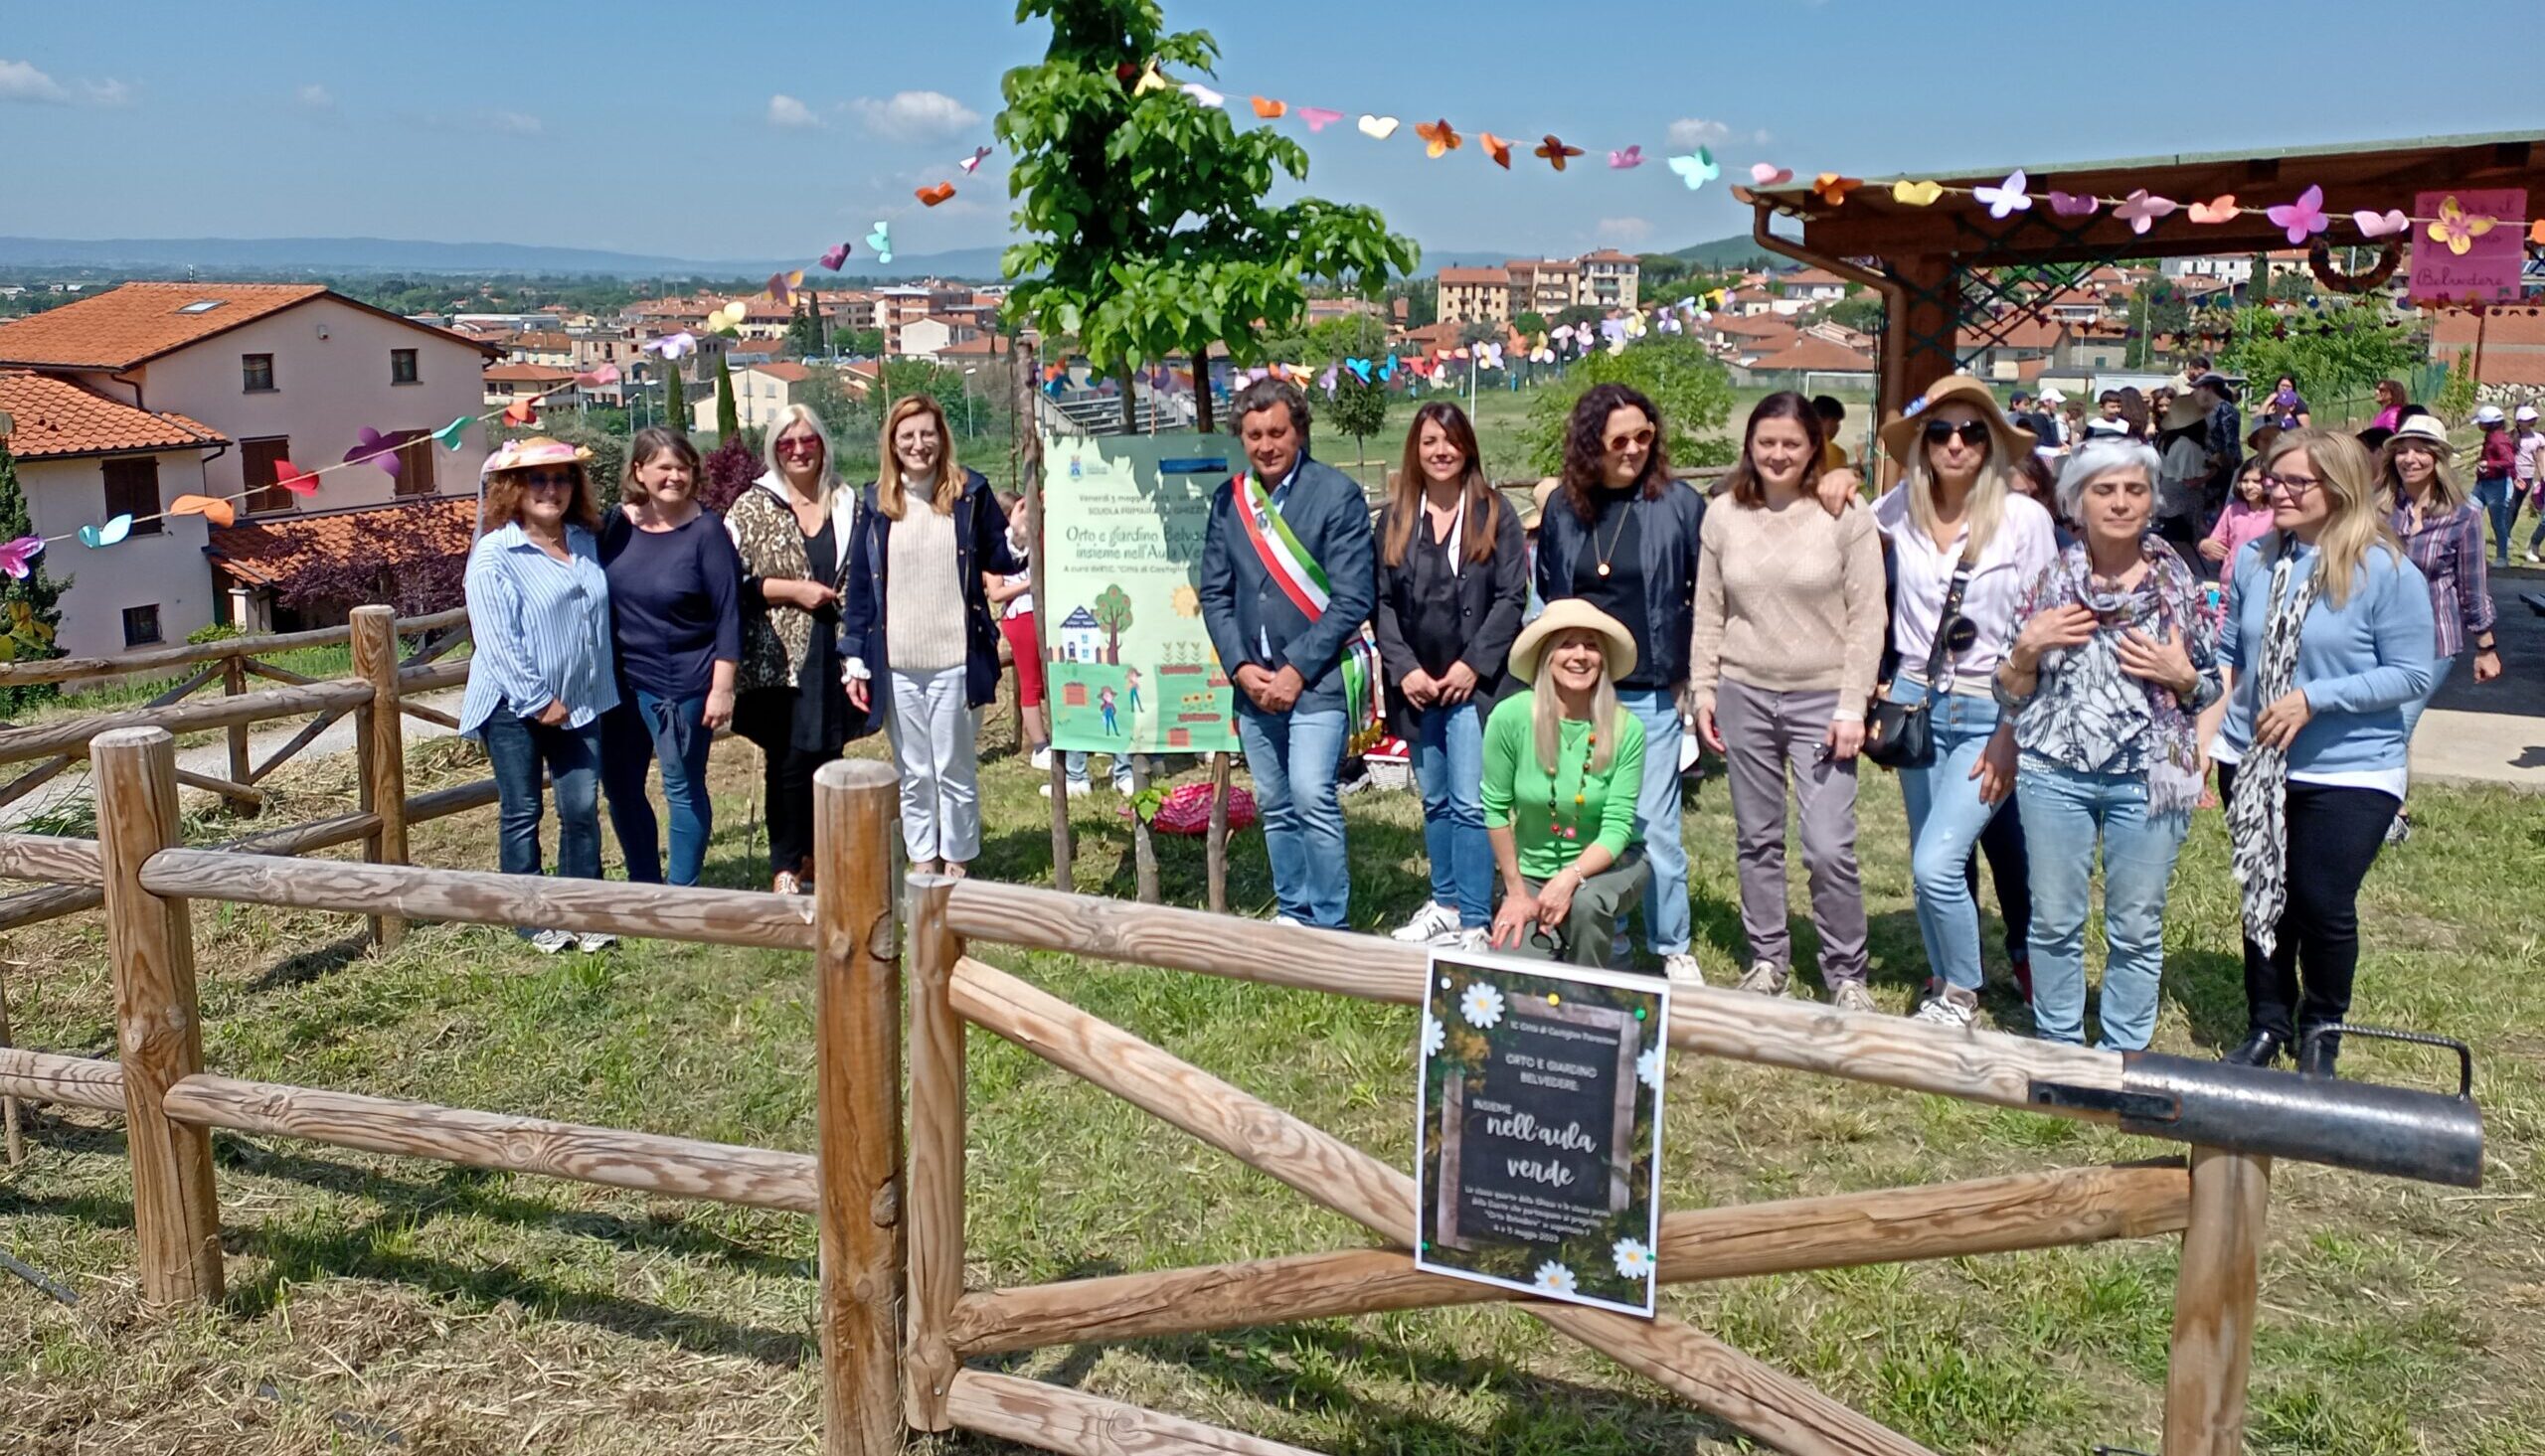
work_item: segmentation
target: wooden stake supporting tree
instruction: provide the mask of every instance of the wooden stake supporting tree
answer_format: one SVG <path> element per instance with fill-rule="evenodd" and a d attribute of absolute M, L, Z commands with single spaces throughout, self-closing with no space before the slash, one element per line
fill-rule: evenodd
<path fill-rule="evenodd" d="M 351 612 L 353 675 L 369 684 L 374 694 L 371 706 L 357 710 L 357 740 L 361 755 L 361 810 L 379 815 L 380 827 L 366 842 L 366 858 L 373 864 L 405 864 L 408 860 L 404 735 L 395 611 L 387 605 L 364 605 Z M 408 922 L 401 916 L 385 914 L 369 917 L 372 943 L 383 951 L 394 950 L 405 938 Z"/>

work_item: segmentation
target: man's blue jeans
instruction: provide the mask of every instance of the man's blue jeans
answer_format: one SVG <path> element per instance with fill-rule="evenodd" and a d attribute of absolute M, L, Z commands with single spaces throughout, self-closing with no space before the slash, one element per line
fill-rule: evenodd
<path fill-rule="evenodd" d="M 2474 502 L 2482 508 L 2489 520 L 2496 564 L 2506 566 L 2511 561 L 2511 537 L 2521 498 L 2510 477 L 2477 478 L 2472 492 Z"/>
<path fill-rule="evenodd" d="M 1344 826 L 1335 784 L 1346 738 L 1345 714 L 1339 709 L 1267 714 L 1239 693 L 1236 713 L 1238 731 L 1253 782 L 1279 912 L 1307 925 L 1340 929 L 1347 924 L 1349 890 Z"/>
<path fill-rule="evenodd" d="M 545 802 L 540 775 L 544 766 L 555 792 L 560 830 L 558 872 L 561 877 L 598 880 L 601 871 L 597 792 L 601 729 L 597 721 L 579 728 L 543 726 L 499 708 L 480 728 L 498 792 L 499 869 L 507 875 L 541 875 L 544 866 L 539 832 Z M 526 938 L 533 930 L 524 926 L 516 932 Z"/>
<path fill-rule="evenodd" d="M 2112 1051 L 2145 1050 L 2156 1020 L 2163 955 L 2164 911 L 2172 869 L 2189 828 L 2189 811 L 2149 813 L 2144 773 L 2085 774 L 2027 752 L 2023 757 L 2016 788 L 2029 841 L 2033 918 L 2030 935 L 2033 1012 L 2038 1035 L 2048 1040 L 2082 1045 L 2085 998 L 2084 940 L 2098 838 L 2102 846 L 2108 954 L 2101 999 L 2102 1047 Z"/>
<path fill-rule="evenodd" d="M 633 883 L 663 883 L 666 878 L 655 816 L 646 792 L 649 765 L 660 761 L 670 832 L 669 884 L 695 886 L 712 830 L 712 807 L 705 777 L 713 735 L 704 727 L 705 696 L 668 699 L 622 685 L 621 703 L 602 718 L 601 770 L 611 822 Z"/>
<path fill-rule="evenodd" d="M 1642 904 L 1647 947 L 1655 957 L 1681 953 L 1690 948 L 1691 926 L 1688 858 L 1683 844 L 1680 748 L 1684 732 L 1675 692 L 1656 690 L 1620 690 L 1618 702 L 1640 722 L 1646 735 L 1642 777 L 1636 808 L 1636 832 L 1643 846 L 1651 880 Z"/>
<path fill-rule="evenodd" d="M 1484 828 L 1480 793 L 1483 749 L 1483 712 L 1474 700 L 1451 706 L 1418 711 L 1415 735 L 1410 745 L 1413 769 L 1422 797 L 1434 902 L 1457 911 L 1462 929 L 1490 928 L 1496 872 L 1491 845 Z"/>
<path fill-rule="evenodd" d="M 1929 766 L 1898 771 L 1911 837 L 1916 913 L 1931 973 L 1955 988 L 1976 991 L 1983 981 L 1977 910 L 1964 872 L 1977 841 L 1998 808 L 1981 802 L 1972 772 L 1997 726 L 1998 710 L 1992 698 L 1947 692 L 1929 717 L 1934 755 Z M 1928 695 L 1928 687 L 1903 678 L 1892 684 L 1891 701 L 1912 707 Z"/>

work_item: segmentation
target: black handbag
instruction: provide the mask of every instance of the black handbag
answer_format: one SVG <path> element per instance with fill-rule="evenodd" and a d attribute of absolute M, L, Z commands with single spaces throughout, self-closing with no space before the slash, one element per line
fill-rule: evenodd
<path fill-rule="evenodd" d="M 1862 754 L 1881 766 L 1895 770 L 1927 767 L 1935 757 L 1929 714 L 1937 695 L 1944 690 L 1944 676 L 1950 657 L 1949 642 L 1972 568 L 1966 561 L 1955 569 L 1936 627 L 1926 670 L 1929 692 L 1915 707 L 1892 702 L 1887 694 L 1875 705 L 1869 719 Z"/>

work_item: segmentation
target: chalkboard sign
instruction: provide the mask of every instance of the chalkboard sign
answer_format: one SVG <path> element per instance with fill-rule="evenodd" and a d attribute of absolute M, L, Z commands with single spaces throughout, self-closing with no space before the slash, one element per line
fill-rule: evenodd
<path fill-rule="evenodd" d="M 1424 1024 L 1418 1148 L 1421 1198 L 1417 1266 L 1551 1298 L 1649 1315 L 1655 1308 L 1661 1071 L 1667 1015 L 1667 985 L 1658 978 L 1567 969 L 1497 956 L 1435 952 Z"/>

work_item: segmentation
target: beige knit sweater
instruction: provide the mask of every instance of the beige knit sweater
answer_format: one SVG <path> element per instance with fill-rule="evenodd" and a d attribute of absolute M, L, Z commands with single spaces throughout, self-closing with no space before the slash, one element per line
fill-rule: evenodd
<path fill-rule="evenodd" d="M 1838 691 L 1838 720 L 1860 720 L 1874 684 L 1883 639 L 1885 610 L 1881 547 L 1869 509 L 1853 503 L 1836 519 L 1808 496 L 1780 509 L 1742 507 L 1726 495 L 1709 504 L 1701 531 L 1689 690 L 1694 706 L 1712 707 L 1718 682 L 1727 677 L 1748 687 L 1780 692 Z"/>
<path fill-rule="evenodd" d="M 892 525 L 888 546 L 888 597 L 885 614 L 886 655 L 892 669 L 906 673 L 933 672 L 966 662 L 965 605 L 958 574 L 954 517 L 933 510 L 925 485 L 915 484 L 909 490 L 904 517 Z"/>

